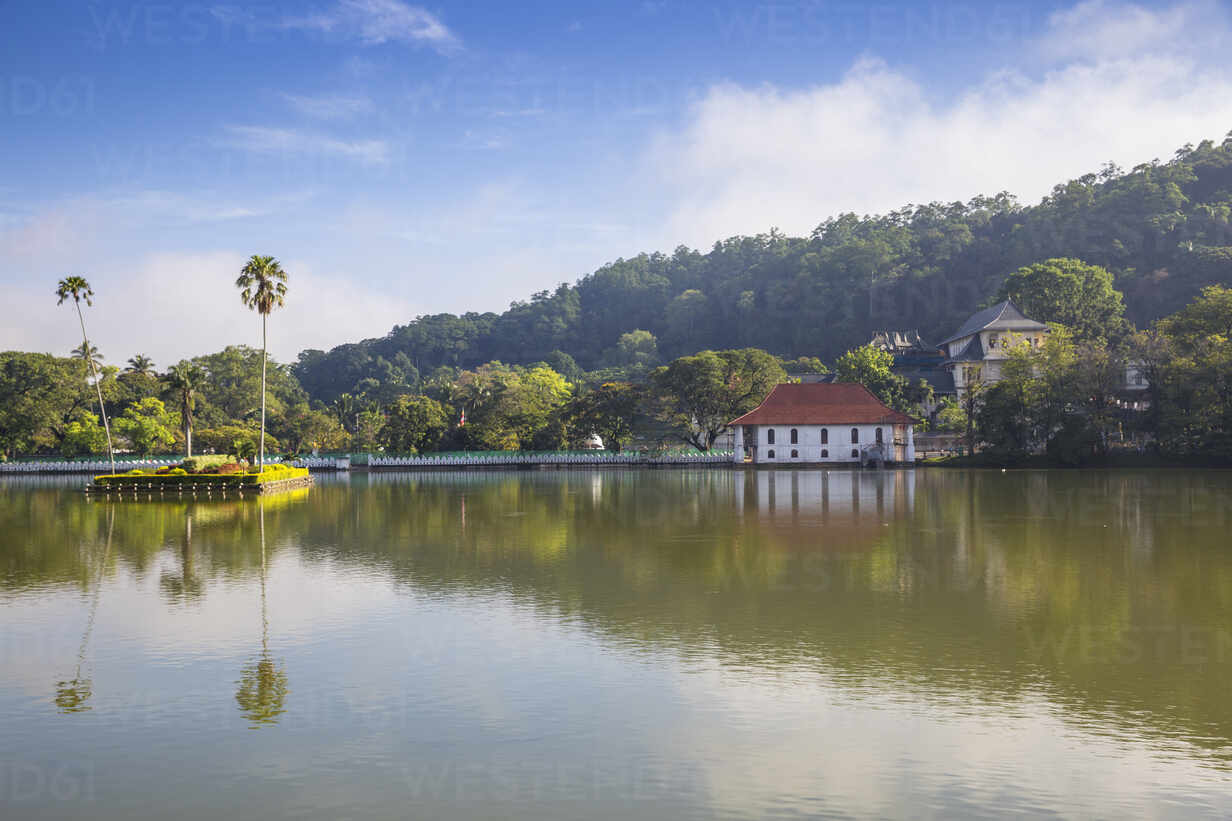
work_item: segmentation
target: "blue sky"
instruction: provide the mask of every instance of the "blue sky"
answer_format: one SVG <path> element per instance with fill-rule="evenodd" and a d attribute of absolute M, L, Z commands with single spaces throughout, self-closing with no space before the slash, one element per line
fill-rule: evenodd
<path fill-rule="evenodd" d="M 182 357 L 257 338 L 257 323 L 240 308 L 230 283 L 247 254 L 274 253 L 292 274 L 290 305 L 275 319 L 273 348 L 278 357 L 382 333 L 422 312 L 504 309 L 509 301 L 578 277 L 617 257 L 777 228 L 801 234 L 834 213 L 884 211 L 902 204 L 1008 190 L 1034 202 L 1056 182 L 1115 161 L 1127 167 L 1232 129 L 1229 3 L 1205 1 L 1160 4 L 934 2 L 869 4 L 816 2 L 444 3 L 422 6 L 400 0 L 321 0 L 317 2 L 10 2 L 0 2 L 0 134 L 0 276 L 9 304 L 0 347 L 65 352 L 75 344 L 72 318 L 49 297 L 55 280 L 70 272 L 89 276 L 99 296 L 89 320 L 107 361 L 116 363 L 141 350 L 163 367 Z"/>

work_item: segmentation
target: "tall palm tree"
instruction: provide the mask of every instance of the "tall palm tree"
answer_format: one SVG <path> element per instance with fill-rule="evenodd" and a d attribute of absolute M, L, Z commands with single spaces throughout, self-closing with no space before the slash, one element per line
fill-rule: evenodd
<path fill-rule="evenodd" d="M 57 286 L 58 306 L 71 297 L 76 307 L 83 336 L 82 356 L 89 364 L 95 385 L 108 445 L 108 450 L 111 473 L 115 473 L 114 451 L 101 390 L 101 382 L 98 375 L 95 359 L 98 351 L 92 351 L 87 336 L 80 304 L 83 299 L 88 306 L 92 306 L 93 292 L 87 280 L 79 276 L 69 276 L 59 281 Z"/>
<path fill-rule="evenodd" d="M 206 373 L 204 367 L 186 360 L 168 369 L 167 377 L 171 388 L 176 394 L 180 410 L 182 428 L 185 435 L 186 457 L 192 457 L 192 436 L 196 395 L 205 379 Z"/>
<path fill-rule="evenodd" d="M 285 304 L 286 284 L 287 276 L 276 259 L 271 256 L 253 255 L 245 265 L 236 281 L 236 287 L 240 289 L 242 303 L 261 314 L 262 324 L 261 422 L 258 466 L 261 471 L 264 466 L 264 453 L 266 406 L 267 334 L 267 321 L 269 313 Z"/>
<path fill-rule="evenodd" d="M 151 358 L 142 354 L 137 354 L 128 360 L 126 370 L 131 373 L 146 375 L 154 374 L 154 363 Z"/>

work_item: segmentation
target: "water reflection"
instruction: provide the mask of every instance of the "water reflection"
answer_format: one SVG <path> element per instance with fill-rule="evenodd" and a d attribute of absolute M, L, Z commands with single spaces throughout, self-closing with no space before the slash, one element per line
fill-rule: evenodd
<path fill-rule="evenodd" d="M 184 511 L 184 533 L 179 552 L 179 573 L 163 572 L 160 578 L 160 587 L 170 603 L 189 603 L 200 598 L 204 590 L 204 582 L 196 570 L 192 542 L 193 512 L 191 507 Z"/>
<path fill-rule="evenodd" d="M 249 720 L 251 728 L 255 729 L 275 723 L 286 710 L 285 703 L 289 690 L 284 666 L 274 660 L 269 648 L 269 625 L 266 582 L 267 570 L 265 531 L 265 499 L 258 498 L 260 561 L 261 645 L 260 654 L 249 664 L 244 667 L 238 685 L 236 700 L 243 715 Z"/>
<path fill-rule="evenodd" d="M 93 580 L 94 591 L 91 600 L 88 617 L 78 652 L 76 668 L 73 676 L 70 680 L 57 682 L 54 701 L 60 713 L 74 713 L 87 711 L 92 708 L 87 703 L 93 693 L 93 683 L 91 678 L 83 675 L 90 638 L 93 632 L 103 585 L 103 575 L 110 554 L 114 529 L 114 510 L 109 505 L 107 513 L 107 535 L 103 553 L 98 562 L 98 568 Z"/>
<path fill-rule="evenodd" d="M 85 631 L 74 677 L 62 683 L 55 703 L 63 712 L 93 704 L 91 720 L 139 711 L 102 695 L 138 690 L 147 716 L 129 725 L 162 743 L 179 733 L 204 761 L 225 758 L 241 728 L 279 728 L 252 738 L 281 759 L 289 780 L 304 790 L 314 772 L 360 782 L 353 760 L 385 772 L 466 772 L 478 759 L 491 768 L 485 794 L 501 795 L 499 777 L 520 761 L 581 762 L 603 774 L 631 765 L 659 775 L 671 761 L 689 770 L 691 787 L 677 815 L 837 814 L 901 814 L 925 793 L 940 814 L 996 812 L 995 794 L 1024 812 L 1113 815 L 1090 780 L 1062 798 L 1025 789 L 1025 773 L 1115 761 L 1131 748 L 1154 774 L 1169 761 L 1227 776 L 1232 767 L 1232 554 L 1227 551 L 1232 475 L 1214 472 L 723 471 L 381 474 L 323 478 L 310 494 L 267 500 L 117 503 L 104 509 L 57 485 L 0 489 L 0 618 L 27 634 Z M 0 711 L 19 716 L 26 668 L 47 711 L 47 683 L 65 672 L 19 654 L 0 672 Z M 25 720 L 13 738 L 56 757 L 75 725 L 53 715 Z M 849 758 L 870 774 L 847 804 L 810 803 L 820 791 L 845 789 L 816 768 L 842 771 Z M 1117 789 L 1144 792 L 1130 769 L 1118 769 Z M 260 601 L 261 639 L 254 648 L 253 611 Z M 88 662 L 109 663 L 105 685 Z M 346 809 L 322 799 L 322 818 Z M 1176 770 L 1159 791 L 1184 785 Z M 570 816 L 538 808 L 525 817 Z M 378 778 L 363 795 L 386 794 Z M 395 798 L 370 815 L 392 814 Z M 312 753 L 298 744 L 311 731 Z"/>

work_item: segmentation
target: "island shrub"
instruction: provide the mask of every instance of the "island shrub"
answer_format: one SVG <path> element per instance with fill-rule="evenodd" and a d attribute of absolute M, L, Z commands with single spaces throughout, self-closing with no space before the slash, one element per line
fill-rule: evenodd
<path fill-rule="evenodd" d="M 280 466 L 278 470 L 268 470 L 262 474 L 252 474 L 241 472 L 225 474 L 190 474 L 178 468 L 165 474 L 134 474 L 132 473 L 95 476 L 95 484 L 109 486 L 119 486 L 132 485 L 139 487 L 152 485 L 164 487 L 182 485 L 201 485 L 224 488 L 248 487 L 266 482 L 280 481 L 309 476 L 309 471 L 305 468 Z"/>
<path fill-rule="evenodd" d="M 223 454 L 209 454 L 189 457 L 183 460 L 181 467 L 185 469 L 188 473 L 209 473 L 211 468 L 217 468 L 228 463 L 230 460 L 228 456 Z"/>

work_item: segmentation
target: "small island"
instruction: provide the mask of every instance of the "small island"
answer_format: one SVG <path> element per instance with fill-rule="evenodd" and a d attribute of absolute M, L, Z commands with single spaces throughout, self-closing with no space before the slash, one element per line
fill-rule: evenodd
<path fill-rule="evenodd" d="M 260 467 L 233 461 L 224 456 L 200 456 L 187 458 L 177 466 L 156 468 L 138 468 L 124 473 L 97 475 L 86 489 L 87 493 L 116 495 L 146 493 L 175 494 L 213 493 L 268 494 L 284 492 L 309 487 L 313 481 L 308 469 L 279 463 L 271 463 Z"/>

